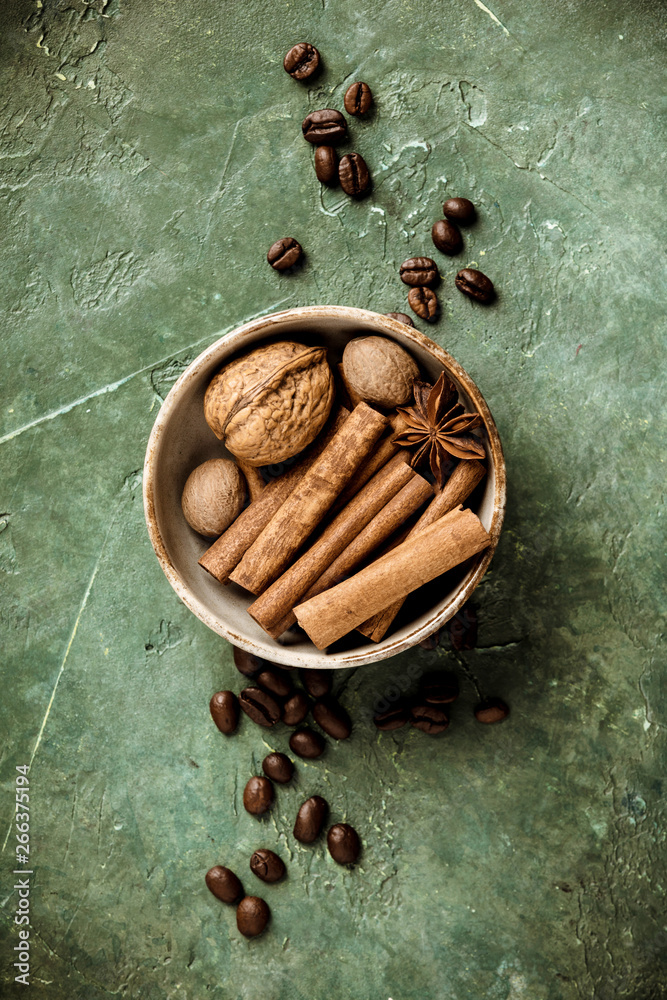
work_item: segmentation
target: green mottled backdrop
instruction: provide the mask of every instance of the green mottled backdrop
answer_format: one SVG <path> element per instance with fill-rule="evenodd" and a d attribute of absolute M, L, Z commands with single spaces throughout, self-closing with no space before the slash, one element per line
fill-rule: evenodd
<path fill-rule="evenodd" d="M 0 444 L 0 573 L 5 677 L 2 700 L 3 996 L 26 995 L 12 985 L 14 831 L 10 829 L 16 764 L 31 764 L 32 991 L 46 1000 L 98 1000 L 109 995 L 154 1000 L 348 998 L 355 1000 L 656 1000 L 667 995 L 664 844 L 664 688 L 658 647 L 665 585 L 660 510 L 665 471 L 662 435 L 665 297 L 665 6 L 658 0 L 443 0 L 428 4 L 414 0 L 7 0 L 2 4 L 0 122 L 2 377 Z M 141 508 L 141 470 L 146 441 L 162 399 L 183 367 L 218 335 L 263 312 L 321 302 L 403 311 L 407 296 L 396 269 L 405 256 L 430 252 L 429 232 L 445 195 L 470 195 L 480 216 L 459 259 L 442 258 L 442 320 L 428 332 L 471 372 L 492 408 L 506 448 L 509 480 L 507 524 L 491 570 L 477 593 L 479 647 L 457 659 L 445 642 L 335 678 L 356 725 L 352 739 L 303 766 L 265 823 L 244 814 L 240 792 L 267 747 L 286 748 L 287 731 L 264 734 L 247 722 L 227 741 L 213 728 L 206 705 L 213 690 L 239 684 L 228 647 L 178 603 L 150 548 Z M 341 105 L 345 88 L 357 78 L 368 81 L 377 99 L 373 116 L 351 125 L 352 144 L 367 160 L 375 181 L 372 196 L 358 203 L 318 185 L 299 126 L 307 110 Z M 434 741 L 411 729 L 378 736 L 363 712 L 420 668 L 443 664 L 457 669 L 463 684 L 449 733 Z M 248 854 L 259 844 L 277 848 L 289 865 L 289 879 L 264 891 L 274 913 L 270 933 L 249 943 L 236 932 L 233 913 L 206 892 L 202 873 L 216 861 L 238 868 L 249 889 Z M 338 869 L 323 847 L 296 844 L 290 831 L 297 801 L 316 791 L 360 830 L 366 848 L 356 871 Z M 281 69 L 286 48 L 304 38 L 321 48 L 326 69 L 312 86 L 296 84 Z M 473 260 L 495 281 L 500 299 L 484 310 L 454 290 L 453 273 Z M 290 277 L 272 272 L 263 258 L 270 243 L 288 233 L 304 243 L 306 266 Z M 472 677 L 513 707 L 507 724 L 484 728 L 474 721 Z"/>

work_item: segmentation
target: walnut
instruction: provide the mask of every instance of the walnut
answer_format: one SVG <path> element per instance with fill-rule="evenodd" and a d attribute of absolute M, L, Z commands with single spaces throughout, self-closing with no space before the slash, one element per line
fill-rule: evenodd
<path fill-rule="evenodd" d="M 350 341 L 343 352 L 343 368 L 345 377 L 350 386 L 365 402 L 388 408 L 407 404 L 412 398 L 414 380 L 419 378 L 419 370 L 417 364 L 408 352 L 397 343 L 387 338 L 379 336 L 360 336 Z"/>
<path fill-rule="evenodd" d="M 313 441 L 327 420 L 334 398 L 334 383 L 324 348 L 283 341 L 261 347 L 229 364 L 213 378 L 205 394 L 204 409 L 207 422 L 217 437 L 221 439 L 231 453 L 252 466 L 259 466 L 281 462 L 297 454 Z"/>
<path fill-rule="evenodd" d="M 236 464 L 229 459 L 214 459 L 205 462 L 195 468 L 188 477 L 182 495 L 182 509 L 187 522 L 196 531 L 206 537 L 216 537 L 222 534 L 238 515 L 243 507 L 246 493 L 244 479 Z"/>

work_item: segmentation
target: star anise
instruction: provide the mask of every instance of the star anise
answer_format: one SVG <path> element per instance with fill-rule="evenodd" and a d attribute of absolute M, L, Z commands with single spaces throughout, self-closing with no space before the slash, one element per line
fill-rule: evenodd
<path fill-rule="evenodd" d="M 402 447 L 417 448 L 410 463 L 414 469 L 428 458 L 431 470 L 439 488 L 443 487 L 448 454 L 461 459 L 484 459 L 485 451 L 482 443 L 468 432 L 482 425 L 482 418 L 477 414 L 465 412 L 463 405 L 458 402 L 458 394 L 454 385 L 442 372 L 434 386 L 420 381 L 414 381 L 414 406 L 398 409 L 404 420 L 404 427 L 394 438 L 394 442 Z"/>

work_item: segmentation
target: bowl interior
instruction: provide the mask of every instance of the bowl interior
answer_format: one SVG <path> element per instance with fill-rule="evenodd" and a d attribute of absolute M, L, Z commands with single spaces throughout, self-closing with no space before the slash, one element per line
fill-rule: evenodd
<path fill-rule="evenodd" d="M 418 332 L 382 315 L 333 305 L 290 310 L 259 319 L 216 341 L 194 361 L 173 387 L 161 409 L 149 441 L 144 472 L 144 496 L 147 521 L 152 542 L 167 577 L 183 601 L 203 622 L 234 644 L 280 663 L 312 667 L 356 666 L 387 657 L 418 642 L 455 614 L 479 581 L 490 560 L 499 533 L 504 507 L 504 464 L 496 429 L 482 396 L 462 368 L 439 347 Z M 348 339 L 363 333 L 376 333 L 394 338 L 410 351 L 428 380 L 435 380 L 444 367 L 459 387 L 461 402 L 483 414 L 488 473 L 480 489 L 477 513 L 493 541 L 491 547 L 424 590 L 424 602 L 409 602 L 411 620 L 404 622 L 380 643 L 372 643 L 356 631 L 329 652 L 321 652 L 306 638 L 286 633 L 279 643 L 267 635 L 245 611 L 254 598 L 235 584 L 221 585 L 198 565 L 198 560 L 211 543 L 188 527 L 179 503 L 187 475 L 201 462 L 228 454 L 204 420 L 203 401 L 207 384 L 225 362 L 268 339 L 289 339 L 326 346 L 330 363 L 339 362 Z"/>

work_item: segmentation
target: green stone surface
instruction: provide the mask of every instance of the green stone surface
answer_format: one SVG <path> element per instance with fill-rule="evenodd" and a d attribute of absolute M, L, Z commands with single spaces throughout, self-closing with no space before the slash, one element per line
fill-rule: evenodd
<path fill-rule="evenodd" d="M 4 0 L 0 38 L 0 235 L 2 338 L 0 557 L 2 636 L 2 996 L 28 995 L 14 982 L 14 767 L 31 765 L 31 995 L 57 1000 L 228 998 L 394 1000 L 653 1000 L 667 995 L 664 841 L 665 684 L 659 651 L 665 584 L 660 503 L 664 487 L 665 150 L 665 8 L 659 1 L 570 2 L 363 0 L 222 0 Z M 471 372 L 492 408 L 505 446 L 509 478 L 507 523 L 491 569 L 475 596 L 480 621 L 478 649 L 455 655 L 447 643 L 336 676 L 336 687 L 355 722 L 353 737 L 299 768 L 266 820 L 245 814 L 240 796 L 268 748 L 286 750 L 288 731 L 263 732 L 244 720 L 233 739 L 220 735 L 209 718 L 208 699 L 220 687 L 240 688 L 229 647 L 184 608 L 164 578 L 147 538 L 141 502 L 141 469 L 147 439 L 161 401 L 182 368 L 218 335 L 263 312 L 324 301 L 390 312 L 407 308 L 397 266 L 407 256 L 432 253 L 429 229 L 451 195 L 470 196 L 480 209 L 459 259 L 440 257 L 442 319 L 427 331 Z M 374 181 L 372 196 L 357 203 L 318 184 L 299 124 L 309 109 L 342 105 L 344 90 L 358 78 L 371 84 L 376 109 L 350 126 L 352 147 L 367 159 Z M 448 732 L 435 741 L 412 729 L 378 735 L 367 711 L 425 669 L 442 665 L 458 671 L 463 689 Z M 297 803 L 314 792 L 330 800 L 332 821 L 350 821 L 363 837 L 363 856 L 352 871 L 337 867 L 321 843 L 302 847 L 291 834 Z M 249 942 L 236 931 L 234 912 L 206 892 L 203 873 L 216 862 L 231 866 L 273 909 L 271 929 Z M 325 69 L 311 85 L 297 84 L 281 69 L 284 52 L 302 38 L 319 46 Z M 486 310 L 455 291 L 454 272 L 473 261 L 494 280 L 500 298 Z M 306 264 L 292 276 L 273 273 L 264 260 L 268 245 L 284 234 L 303 242 Z M 248 872 L 249 856 L 258 845 L 277 850 L 290 869 L 286 881 L 265 887 Z M 511 706 L 510 720 L 497 727 L 476 724 L 474 678 L 484 693 L 503 696 Z"/>

